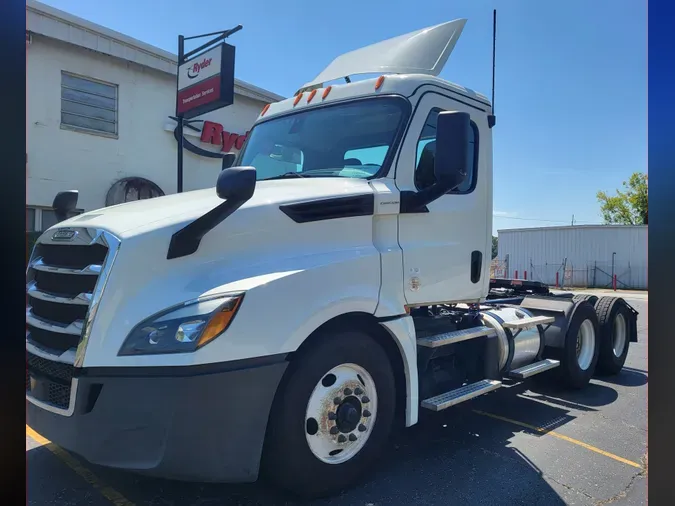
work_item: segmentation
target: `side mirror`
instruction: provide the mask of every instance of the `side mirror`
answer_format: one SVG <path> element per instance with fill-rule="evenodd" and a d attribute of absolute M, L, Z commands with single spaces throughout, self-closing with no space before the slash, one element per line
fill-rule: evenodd
<path fill-rule="evenodd" d="M 469 114 L 464 112 L 448 111 L 437 114 L 436 138 L 432 149 L 430 142 L 426 147 L 433 162 L 434 182 L 418 192 L 406 191 L 401 191 L 401 213 L 413 213 L 428 212 L 427 205 L 464 182 L 468 174 L 472 146 L 471 139 L 472 129 Z"/>
<path fill-rule="evenodd" d="M 254 192 L 256 184 L 256 169 L 253 167 L 234 167 L 221 171 L 218 177 L 216 185 L 216 193 L 222 199 L 227 200 L 244 202 L 251 198 Z"/>
<path fill-rule="evenodd" d="M 446 111 L 438 114 L 436 130 L 436 146 L 434 166 L 434 173 L 438 185 L 442 186 L 444 193 L 457 187 L 463 183 L 468 175 L 471 144 L 471 133 L 470 115 L 464 112 Z"/>
<path fill-rule="evenodd" d="M 197 251 L 201 241 L 204 236 L 234 212 L 253 196 L 256 184 L 256 169 L 252 167 L 233 167 L 220 171 L 216 185 L 216 194 L 225 201 L 173 234 L 167 253 L 167 259 L 177 258 L 187 256 Z"/>
<path fill-rule="evenodd" d="M 223 155 L 222 162 L 222 170 L 224 170 L 228 169 L 232 167 L 236 159 L 236 154 L 234 153 L 228 152 Z"/>
<path fill-rule="evenodd" d="M 77 190 L 70 190 L 57 193 L 53 201 L 52 207 L 54 208 L 58 222 L 66 220 L 69 214 L 76 209 L 79 193 Z"/>

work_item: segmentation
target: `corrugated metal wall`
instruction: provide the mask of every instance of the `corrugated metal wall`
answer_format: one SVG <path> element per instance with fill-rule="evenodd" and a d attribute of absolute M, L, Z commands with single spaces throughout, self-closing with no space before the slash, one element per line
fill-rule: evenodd
<path fill-rule="evenodd" d="M 517 270 L 519 278 L 523 278 L 526 270 L 528 279 L 539 281 L 552 285 L 556 284 L 556 272 L 560 286 L 575 287 L 610 287 L 612 283 L 612 272 L 616 274 L 618 288 L 647 289 L 647 226 L 601 225 L 575 226 L 502 230 L 498 231 L 498 259 L 508 263 L 507 277 L 514 277 Z"/>

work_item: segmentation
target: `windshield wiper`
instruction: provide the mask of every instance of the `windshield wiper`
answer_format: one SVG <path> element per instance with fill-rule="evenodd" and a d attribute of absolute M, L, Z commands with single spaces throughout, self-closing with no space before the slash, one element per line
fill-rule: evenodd
<path fill-rule="evenodd" d="M 262 179 L 260 180 L 271 180 L 287 178 L 292 177 L 296 177 L 301 178 L 308 177 L 298 172 L 291 172 L 293 171 L 276 176 L 270 177 Z"/>

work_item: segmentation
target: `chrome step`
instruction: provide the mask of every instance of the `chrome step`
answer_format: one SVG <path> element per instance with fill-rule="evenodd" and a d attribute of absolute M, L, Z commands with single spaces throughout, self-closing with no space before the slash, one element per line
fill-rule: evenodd
<path fill-rule="evenodd" d="M 501 325 L 505 328 L 512 330 L 524 330 L 529 329 L 538 325 L 543 325 L 550 324 L 555 322 L 555 318 L 550 316 L 537 316 L 533 317 L 529 317 L 517 320 L 505 322 Z"/>
<path fill-rule="evenodd" d="M 422 401 L 421 407 L 435 411 L 439 411 L 494 390 L 503 386 L 501 381 L 485 379 L 456 389 Z"/>
<path fill-rule="evenodd" d="M 527 365 L 509 372 L 509 377 L 517 379 L 525 379 L 537 374 L 544 372 L 559 366 L 560 362 L 558 360 L 546 359 L 541 361 Z"/>
<path fill-rule="evenodd" d="M 417 344 L 421 346 L 432 348 L 438 347 L 480 337 L 497 335 L 493 328 L 486 326 L 481 326 L 472 328 L 459 330 L 425 337 L 417 339 Z"/>

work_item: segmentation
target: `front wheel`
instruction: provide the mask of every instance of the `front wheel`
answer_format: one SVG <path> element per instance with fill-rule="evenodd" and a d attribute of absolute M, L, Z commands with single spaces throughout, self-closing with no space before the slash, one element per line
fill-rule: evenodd
<path fill-rule="evenodd" d="M 300 496 L 317 497 L 336 492 L 366 475 L 389 437 L 395 412 L 395 386 L 393 372 L 387 355 L 383 348 L 367 334 L 359 331 L 333 331 L 322 336 L 308 349 L 296 356 L 289 367 L 288 375 L 276 397 L 270 416 L 263 461 L 263 473 L 278 485 Z"/>

